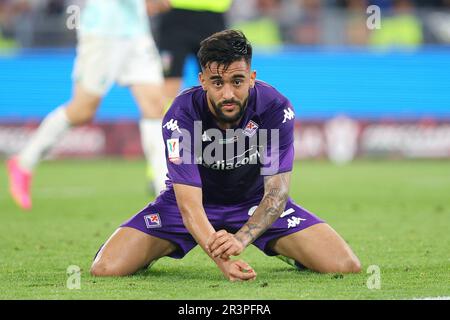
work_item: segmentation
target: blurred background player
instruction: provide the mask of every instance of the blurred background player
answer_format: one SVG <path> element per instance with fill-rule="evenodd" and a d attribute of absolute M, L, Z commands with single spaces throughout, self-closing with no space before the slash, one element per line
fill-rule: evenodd
<path fill-rule="evenodd" d="M 154 34 L 162 59 L 164 74 L 164 91 L 167 101 L 168 106 L 177 95 L 180 90 L 182 85 L 183 71 L 186 61 L 189 55 L 195 56 L 199 49 L 201 40 L 214 33 L 224 30 L 226 27 L 226 19 L 225 14 L 229 9 L 233 0 L 156 0 L 148 2 L 149 10 L 155 14 Z"/>
<path fill-rule="evenodd" d="M 8 160 L 7 165 L 10 181 L 10 190 L 15 201 L 22 209 L 31 209 L 32 205 L 30 189 L 33 171 L 37 165 L 67 130 L 72 127 L 86 124 L 92 121 L 102 98 L 115 82 L 125 86 L 129 86 L 141 112 L 140 129 L 143 149 L 146 157 L 153 170 L 151 185 L 156 195 L 165 187 L 164 183 L 166 171 L 164 155 L 164 146 L 160 138 L 164 101 L 162 93 L 162 69 L 159 55 L 151 35 L 145 0 L 87 0 L 82 10 L 78 35 L 77 55 L 73 73 L 74 86 L 72 99 L 67 103 L 58 107 L 43 120 L 36 133 L 21 152 Z"/>

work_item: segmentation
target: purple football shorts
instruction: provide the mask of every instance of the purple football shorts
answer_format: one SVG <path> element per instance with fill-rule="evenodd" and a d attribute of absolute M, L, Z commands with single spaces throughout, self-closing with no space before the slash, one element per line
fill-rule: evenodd
<path fill-rule="evenodd" d="M 130 227 L 141 231 L 152 236 L 168 240 L 176 245 L 177 249 L 168 256 L 178 259 L 182 258 L 192 249 L 197 245 L 195 240 L 184 226 L 181 214 L 176 203 L 172 201 L 165 201 L 160 197 L 146 207 L 130 219 L 120 226 L 123 227 Z M 284 211 L 280 218 L 275 221 L 269 229 L 252 243 L 267 255 L 272 256 L 277 254 L 268 247 L 268 243 L 272 240 L 297 232 L 324 221 L 308 211 L 296 204 L 289 197 Z M 204 205 L 205 211 L 210 222 L 216 231 L 223 229 L 231 233 L 236 233 L 247 221 L 259 204 L 259 200 L 245 203 L 224 206 L 214 205 Z"/>

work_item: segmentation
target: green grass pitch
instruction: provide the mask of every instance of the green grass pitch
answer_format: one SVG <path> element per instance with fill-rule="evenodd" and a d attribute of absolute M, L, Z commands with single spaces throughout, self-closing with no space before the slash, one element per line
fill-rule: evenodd
<path fill-rule="evenodd" d="M 349 243 L 362 262 L 362 273 L 354 275 L 319 274 L 308 271 L 299 271 L 275 258 L 267 257 L 254 247 L 247 248 L 242 257 L 258 271 L 257 281 L 246 283 L 232 283 L 225 280 L 218 269 L 198 247 L 181 260 L 162 258 L 148 270 L 133 276 L 121 278 L 95 278 L 89 275 L 89 269 L 93 256 L 99 247 L 119 225 L 147 204 L 143 161 L 107 160 L 90 161 L 56 161 L 43 163 L 37 172 L 34 181 L 34 209 L 27 213 L 20 211 L 8 196 L 5 169 L 0 174 L 0 299 L 406 299 L 450 296 L 450 161 L 358 161 L 350 165 L 340 167 L 324 162 L 298 162 L 295 167 L 290 192 L 296 202 L 320 216 L 333 226 Z M 67 288 L 67 267 L 74 264 L 81 268 L 81 289 L 72 291 Z M 371 274 L 366 271 L 373 264 L 380 268 L 380 289 L 369 289 L 367 283 Z"/>

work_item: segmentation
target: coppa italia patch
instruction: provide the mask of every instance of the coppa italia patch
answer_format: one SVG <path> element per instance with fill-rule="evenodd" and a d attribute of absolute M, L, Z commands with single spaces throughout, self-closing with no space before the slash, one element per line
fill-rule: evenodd
<path fill-rule="evenodd" d="M 158 213 L 153 213 L 155 214 L 152 214 L 144 216 L 144 218 L 147 228 L 154 228 L 161 227 L 161 221 L 160 217 Z"/>
<path fill-rule="evenodd" d="M 246 126 L 243 132 L 243 133 L 249 137 L 252 137 L 256 132 L 258 128 L 258 124 L 257 124 L 251 120 L 250 120 Z"/>
<path fill-rule="evenodd" d="M 168 160 L 173 163 L 177 164 L 181 163 L 180 153 L 179 140 L 180 139 L 169 139 L 166 141 L 168 153 Z"/>

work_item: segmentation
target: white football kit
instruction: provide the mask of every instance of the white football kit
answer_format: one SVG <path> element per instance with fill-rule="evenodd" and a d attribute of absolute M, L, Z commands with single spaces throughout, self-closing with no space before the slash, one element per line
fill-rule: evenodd
<path fill-rule="evenodd" d="M 77 54 L 73 74 L 74 81 L 81 84 L 86 90 L 94 94 L 102 96 L 108 91 L 115 82 L 124 86 L 136 84 L 162 84 L 163 80 L 162 68 L 159 54 L 150 32 L 150 27 L 146 9 L 145 0 L 87 0 L 81 12 L 80 26 L 78 30 L 78 39 Z"/>

